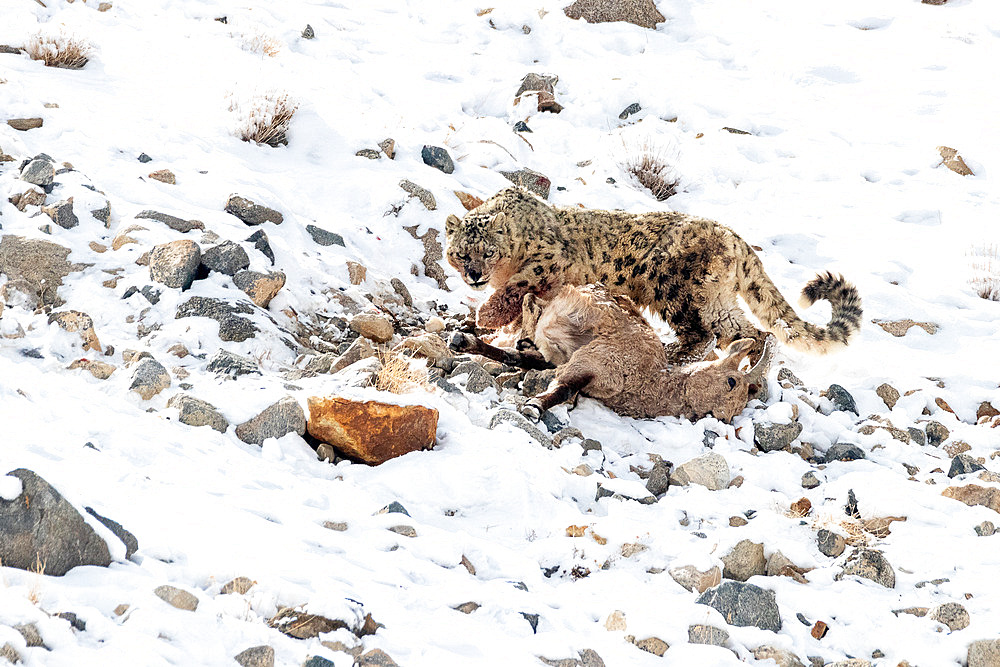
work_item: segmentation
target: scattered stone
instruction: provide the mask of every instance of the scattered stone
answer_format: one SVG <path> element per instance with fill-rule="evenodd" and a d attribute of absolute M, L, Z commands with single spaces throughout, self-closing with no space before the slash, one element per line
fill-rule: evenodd
<path fill-rule="evenodd" d="M 193 397 L 187 394 L 178 394 L 170 398 L 167 404 L 167 408 L 176 408 L 179 412 L 179 422 L 195 427 L 206 425 L 221 433 L 225 432 L 229 425 L 228 421 L 221 415 L 213 405 L 207 402 Z"/>
<path fill-rule="evenodd" d="M 938 146 L 937 149 L 942 159 L 942 164 L 952 171 L 962 176 L 970 176 L 974 175 L 972 171 L 967 165 L 962 157 L 956 149 L 944 146 Z M 925 4 L 944 4 L 947 0 L 921 0 Z"/>
<path fill-rule="evenodd" d="M 807 489 L 811 489 L 816 488 L 821 484 L 820 480 L 816 476 L 814 472 L 810 471 L 804 473 L 801 480 L 801 484 L 803 488 Z"/>
<path fill-rule="evenodd" d="M 305 227 L 312 238 L 314 242 L 321 246 L 328 246 L 337 245 L 342 247 L 346 247 L 343 237 L 340 235 L 320 228 L 314 225 L 310 224 Z"/>
<path fill-rule="evenodd" d="M 451 157 L 446 149 L 435 146 L 426 145 L 422 147 L 421 155 L 422 159 L 425 164 L 438 169 L 446 174 L 450 174 L 454 172 L 455 167 Z"/>
<path fill-rule="evenodd" d="M 286 277 L 284 273 L 280 271 L 265 273 L 247 270 L 241 270 L 234 275 L 233 281 L 237 288 L 246 293 L 253 303 L 262 308 L 268 308 L 270 302 L 285 285 Z"/>
<path fill-rule="evenodd" d="M 729 639 L 729 633 L 725 630 L 708 625 L 699 624 L 689 626 L 688 631 L 688 643 L 695 644 L 711 645 L 724 647 Z"/>
<path fill-rule="evenodd" d="M 555 100 L 554 87 L 558 81 L 558 75 L 542 75 L 535 73 L 529 73 L 522 78 L 520 87 L 515 94 L 514 105 L 519 105 L 524 98 L 535 98 L 537 112 L 560 113 L 564 107 Z"/>
<path fill-rule="evenodd" d="M 148 163 L 152 161 L 154 159 L 144 152 L 142 152 L 137 158 L 140 163 Z"/>
<path fill-rule="evenodd" d="M 360 157 L 364 157 L 371 160 L 376 160 L 380 159 L 382 155 L 380 151 L 373 149 L 365 148 L 358 150 L 355 154 L 355 156 Z"/>
<path fill-rule="evenodd" d="M 926 444 L 926 437 L 924 431 L 913 427 L 908 427 L 907 432 L 913 442 L 918 445 L 922 446 Z"/>
<path fill-rule="evenodd" d="M 863 659 L 852 658 L 850 659 L 836 661 L 831 663 L 827 663 L 824 667 L 873 667 L 870 661 Z"/>
<path fill-rule="evenodd" d="M 812 505 L 808 498 L 804 497 L 790 504 L 790 511 L 796 516 L 803 517 L 808 515 L 811 511 Z"/>
<path fill-rule="evenodd" d="M 151 357 L 140 360 L 133 373 L 133 380 L 128 390 L 137 392 L 143 400 L 149 400 L 154 396 L 171 385 L 170 376 L 165 367 Z"/>
<path fill-rule="evenodd" d="M 301 35 L 303 39 L 311 40 L 315 38 L 315 34 L 314 30 L 310 24 L 306 24 L 305 28 L 302 30 Z"/>
<path fill-rule="evenodd" d="M 470 194 L 461 191 L 455 190 L 454 193 L 466 210 L 471 210 L 479 206 L 483 203 L 483 200 Z"/>
<path fill-rule="evenodd" d="M 482 606 L 480 604 L 473 601 L 469 601 L 458 605 L 452 608 L 465 614 L 470 614 Z"/>
<path fill-rule="evenodd" d="M 388 529 L 390 531 L 403 536 L 413 538 L 417 537 L 417 533 L 414 527 L 407 525 L 396 525 L 398 526 L 393 526 Z"/>
<path fill-rule="evenodd" d="M 544 175 L 530 169 L 525 168 L 515 171 L 500 171 L 502 175 L 516 185 L 524 188 L 541 196 L 542 198 L 547 199 L 551 188 L 551 180 Z"/>
<path fill-rule="evenodd" d="M 513 127 L 514 132 L 521 133 L 531 133 L 533 132 L 525 121 L 521 120 L 515 123 Z"/>
<path fill-rule="evenodd" d="M 154 590 L 154 593 L 163 600 L 174 607 L 182 610 L 193 611 L 197 609 L 199 601 L 194 595 L 188 592 L 170 585 L 161 585 Z"/>
<path fill-rule="evenodd" d="M 428 190 L 406 179 L 399 181 L 399 187 L 414 197 L 417 197 L 426 209 L 432 211 L 437 209 L 436 201 L 432 193 Z M 452 173 L 447 170 L 446 173 Z"/>
<path fill-rule="evenodd" d="M 896 337 L 901 337 L 905 336 L 909 329 L 914 326 L 918 326 L 930 335 L 934 335 L 940 326 L 932 322 L 918 322 L 907 318 L 899 320 L 871 320 L 888 333 Z"/>
<path fill-rule="evenodd" d="M 291 637 L 298 639 L 309 639 L 317 637 L 321 634 L 341 629 L 354 630 L 345 622 L 338 619 L 332 619 L 316 614 L 311 614 L 300 608 L 286 608 L 279 609 L 277 614 L 267 621 L 268 625 Z"/>
<path fill-rule="evenodd" d="M 98 360 L 89 360 L 84 358 L 75 360 L 67 368 L 71 370 L 80 369 L 88 371 L 96 378 L 100 380 L 107 380 L 117 369 L 113 364 Z"/>
<path fill-rule="evenodd" d="M 262 645 L 246 649 L 234 657 L 235 661 L 244 667 L 274 667 L 274 649 L 266 645 Z"/>
<path fill-rule="evenodd" d="M 90 212 L 93 217 L 104 224 L 105 228 L 110 228 L 111 218 L 111 212 L 110 203 L 106 202 L 104 206 L 98 209 L 91 210 Z"/>
<path fill-rule="evenodd" d="M 47 648 L 37 626 L 33 623 L 13 625 L 13 629 L 19 632 L 24 639 L 28 648 Z"/>
<path fill-rule="evenodd" d="M 234 277 L 240 271 L 248 268 L 250 263 L 249 257 L 243 247 L 231 241 L 225 241 L 206 250 L 201 255 L 201 263 L 206 269 Z"/>
<path fill-rule="evenodd" d="M 729 518 L 729 523 L 730 527 L 741 527 L 749 524 L 748 520 L 742 516 L 734 515 Z"/>
<path fill-rule="evenodd" d="M 796 566 L 793 562 L 779 551 L 775 551 L 767 560 L 765 571 L 766 576 L 786 576 L 796 580 L 798 583 L 809 583 L 802 575 L 810 570 Z"/>
<path fill-rule="evenodd" d="M 266 257 L 270 260 L 271 264 L 275 265 L 275 257 L 273 251 L 270 246 L 267 236 L 263 230 L 258 230 L 245 239 L 245 240 L 254 244 L 254 247 Z"/>
<path fill-rule="evenodd" d="M 201 262 L 201 252 L 198 244 L 190 240 L 179 240 L 156 245 L 150 254 L 149 261 L 150 278 L 169 287 L 184 290 L 188 289 L 196 277 L 198 268 Z"/>
<path fill-rule="evenodd" d="M 827 450 L 824 460 L 827 463 L 838 461 L 852 461 L 866 458 L 864 451 L 854 444 L 850 443 L 836 443 Z"/>
<path fill-rule="evenodd" d="M 890 410 L 894 407 L 900 396 L 900 392 L 887 383 L 883 383 L 876 388 L 876 393 L 883 401 Z"/>
<path fill-rule="evenodd" d="M 348 270 L 348 277 L 352 285 L 359 285 L 365 281 L 367 274 L 367 269 L 363 264 L 348 260 L 346 263 Z"/>
<path fill-rule="evenodd" d="M 7 120 L 7 124 L 14 129 L 20 131 L 26 131 L 39 128 L 43 126 L 43 119 L 38 117 L 34 118 L 19 118 Z"/>
<path fill-rule="evenodd" d="M 826 529 L 820 529 L 817 534 L 817 545 L 821 553 L 829 557 L 835 558 L 840 556 L 846 550 L 846 542 L 845 538 L 838 534 Z"/>
<path fill-rule="evenodd" d="M 437 410 L 420 406 L 401 406 L 372 401 L 361 402 L 337 397 L 324 398 L 311 396 L 308 400 L 309 417 L 307 428 L 311 436 L 334 447 L 347 455 L 361 460 L 371 465 L 376 465 L 410 452 L 432 448 L 435 442 L 438 417 Z"/>
<path fill-rule="evenodd" d="M 358 657 L 355 663 L 355 667 L 398 667 L 397 663 L 386 653 L 380 649 L 373 649 Z"/>
<path fill-rule="evenodd" d="M 785 450 L 789 449 L 792 442 L 801 434 L 803 427 L 800 422 L 793 422 L 785 424 L 754 424 L 754 443 L 759 450 L 766 452 Z"/>
<path fill-rule="evenodd" d="M 979 406 L 976 413 L 977 421 L 987 419 L 987 420 L 995 416 L 1000 415 L 1000 410 L 997 410 L 989 401 L 983 401 Z"/>
<path fill-rule="evenodd" d="M 236 436 L 245 443 L 260 445 L 268 438 L 280 438 L 290 433 L 296 433 L 301 436 L 306 433 L 306 420 L 305 415 L 301 407 L 293 396 L 286 397 L 269 406 L 253 418 L 237 426 L 235 430 Z"/>
<path fill-rule="evenodd" d="M 670 478 L 671 484 L 685 486 L 692 483 L 704 486 L 711 490 L 726 489 L 731 479 L 731 475 L 727 460 L 721 455 L 714 452 L 708 452 L 679 466 Z"/>
<path fill-rule="evenodd" d="M 655 496 L 660 496 L 664 494 L 668 491 L 670 483 L 669 477 L 673 465 L 668 462 L 660 460 L 655 462 L 646 483 L 646 489 Z"/>
<path fill-rule="evenodd" d="M 941 493 L 946 497 L 954 499 L 964 503 L 970 506 L 984 506 L 997 512 L 1000 513 L 1000 489 L 992 487 L 984 487 L 973 484 L 960 487 L 948 487 Z"/>
<path fill-rule="evenodd" d="M 893 568 L 879 551 L 871 549 L 859 549 L 849 556 L 841 574 L 837 575 L 838 579 L 846 575 L 853 575 L 871 580 L 887 588 L 895 588 L 895 573 Z"/>
<path fill-rule="evenodd" d="M 776 663 L 776 667 L 804 667 L 804 664 L 791 652 L 775 647 L 765 645 L 754 649 L 753 654 L 756 660 L 772 660 Z"/>
<path fill-rule="evenodd" d="M 391 138 L 387 138 L 378 144 L 380 148 L 390 160 L 394 159 L 395 155 L 395 141 Z"/>
<path fill-rule="evenodd" d="M 504 423 L 509 423 L 518 428 L 524 431 L 541 445 L 547 448 L 552 448 L 553 444 L 551 437 L 532 423 L 522 414 L 513 410 L 505 409 L 500 409 L 492 417 L 488 428 L 492 430 Z"/>
<path fill-rule="evenodd" d="M 964 453 L 960 453 L 953 458 L 948 474 L 948 478 L 953 478 L 959 475 L 972 473 L 984 470 L 986 468 L 970 455 Z"/>
<path fill-rule="evenodd" d="M 424 246 L 424 254 L 422 260 L 424 267 L 423 274 L 435 280 L 440 290 L 450 291 L 447 285 L 447 276 L 439 263 L 443 258 L 443 247 L 437 239 L 439 233 L 438 229 L 429 228 L 422 236 L 417 233 L 418 225 L 404 227 L 414 238 L 422 241 Z M 412 268 L 413 275 L 417 275 L 418 268 Z"/>
<path fill-rule="evenodd" d="M 92 318 L 88 315 L 79 311 L 69 310 L 50 314 L 48 318 L 49 324 L 57 323 L 63 330 L 72 333 L 79 333 L 83 343 L 83 351 L 103 352 L 95 331 Z"/>
<path fill-rule="evenodd" d="M 638 113 L 641 111 L 641 107 L 639 103 L 632 103 L 625 108 L 619 115 L 619 120 L 626 120 L 630 116 Z"/>
<path fill-rule="evenodd" d="M 699 604 L 704 604 L 718 610 L 728 624 L 743 627 L 752 626 L 777 632 L 781 629 L 782 624 L 775 598 L 775 593 L 754 585 L 732 581 L 727 581 L 705 592 L 695 601 Z"/>
<path fill-rule="evenodd" d="M 244 595 L 250 590 L 255 583 L 254 581 L 246 577 L 238 576 L 223 585 L 220 591 L 220 594 L 235 594 Z"/>
<path fill-rule="evenodd" d="M 653 0 L 638 0 L 626 2 L 621 0 L 577 0 L 563 9 L 566 16 L 572 19 L 582 18 L 588 23 L 620 22 L 628 22 L 646 28 L 655 30 L 656 24 L 666 21 L 665 17 L 658 11 Z"/>
<path fill-rule="evenodd" d="M 107 517 L 101 515 L 89 506 L 84 508 L 87 513 L 96 519 L 116 536 L 126 547 L 126 559 L 130 559 L 138 550 L 139 547 L 137 539 L 133 534 L 116 521 Z"/>
<path fill-rule="evenodd" d="M 926 438 L 927 444 L 937 447 L 947 440 L 950 435 L 950 431 L 942 424 L 936 421 L 928 421 L 925 427 Z"/>
<path fill-rule="evenodd" d="M 847 516 L 856 518 L 860 518 L 860 513 L 858 507 L 858 502 L 853 488 L 848 490 L 847 499 L 844 509 Z"/>
<path fill-rule="evenodd" d="M 975 527 L 975 530 L 978 536 L 986 537 L 994 535 L 997 531 L 995 526 L 992 522 L 987 520 L 982 522 Z"/>
<path fill-rule="evenodd" d="M 310 656 L 303 662 L 301 667 L 336 667 L 335 663 L 320 656 Z"/>
<path fill-rule="evenodd" d="M 46 200 L 46 196 L 45 192 L 39 189 L 32 187 L 22 192 L 11 195 L 8 199 L 19 211 L 24 212 L 30 206 L 43 206 Z"/>
<path fill-rule="evenodd" d="M 279 212 L 237 195 L 233 194 L 228 199 L 224 210 L 240 219 L 245 225 L 256 226 L 268 222 L 280 225 L 283 221 L 283 215 Z"/>
<path fill-rule="evenodd" d="M 836 384 L 831 384 L 824 395 L 833 403 L 836 410 L 841 411 L 859 414 L 853 397 L 843 386 Z"/>
<path fill-rule="evenodd" d="M 43 154 L 34 158 L 28 162 L 20 172 L 20 179 L 32 184 L 44 187 L 51 185 L 53 183 L 55 174 L 55 167 L 53 161 Z"/>
<path fill-rule="evenodd" d="M 967 610 L 961 604 L 953 602 L 938 604 L 929 610 L 927 616 L 930 619 L 941 623 L 947 626 L 952 632 L 964 629 L 970 625 L 970 616 Z"/>
<path fill-rule="evenodd" d="M 689 565 L 670 569 L 669 574 L 677 583 L 687 590 L 702 593 L 711 588 L 720 584 L 722 580 L 722 571 L 717 565 L 705 571 L 699 571 L 695 566 Z"/>
<path fill-rule="evenodd" d="M 377 343 L 385 343 L 391 340 L 395 332 L 392 321 L 386 316 L 379 313 L 360 313 L 352 318 L 350 322 L 350 328 L 360 335 Z"/>
<path fill-rule="evenodd" d="M 73 612 L 60 612 L 53 615 L 64 620 L 65 620 L 76 630 L 80 632 L 86 631 L 86 623 Z M 1 653 L 0 657 L 2 657 Z"/>
<path fill-rule="evenodd" d="M 66 260 L 71 250 L 54 243 L 11 235 L 5 235 L 0 240 L 0 274 L 7 275 L 8 281 L 0 294 L 10 301 L 10 290 L 16 290 L 28 296 L 30 307 L 44 306 L 59 307 L 65 302 L 57 295 L 57 288 L 62 285 L 62 279 L 70 273 L 82 270 L 90 265 L 82 264 L 72 264 Z"/>
<path fill-rule="evenodd" d="M 148 175 L 151 179 L 159 181 L 167 184 L 174 185 L 176 184 L 176 177 L 169 169 L 162 169 L 153 172 Z"/>
<path fill-rule="evenodd" d="M 253 306 L 246 302 L 240 302 L 232 303 L 219 299 L 204 297 L 193 297 L 179 306 L 175 317 L 179 319 L 192 316 L 205 317 L 216 320 L 219 324 L 219 336 L 222 341 L 231 342 L 242 342 L 254 336 L 259 330 L 250 320 L 239 315 L 254 313 Z"/>
<path fill-rule="evenodd" d="M 997 667 L 1000 663 L 1000 639 L 994 639 L 992 640 L 981 640 L 973 642 L 968 646 L 967 661 L 967 667 Z"/>
<path fill-rule="evenodd" d="M 60 201 L 48 206 L 42 206 L 41 211 L 45 214 L 56 224 L 65 229 L 70 229 L 79 225 L 79 220 L 73 211 L 73 197 Z"/>
<path fill-rule="evenodd" d="M 749 540 L 741 540 L 728 554 L 722 557 L 724 566 L 723 573 L 724 578 L 743 582 L 747 581 L 751 576 L 764 574 L 766 570 L 766 561 L 762 544 L 753 542 Z"/>

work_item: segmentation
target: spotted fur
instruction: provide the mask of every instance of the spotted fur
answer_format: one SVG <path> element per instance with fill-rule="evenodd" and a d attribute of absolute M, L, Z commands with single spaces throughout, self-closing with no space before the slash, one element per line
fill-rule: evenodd
<path fill-rule="evenodd" d="M 493 286 L 496 290 L 477 312 L 480 327 L 498 329 L 520 318 L 522 298 L 530 292 L 541 296 L 564 284 L 579 285 L 600 282 L 661 316 L 674 330 L 678 338 L 668 351 L 673 362 L 695 360 L 713 338 L 723 347 L 741 338 L 754 338 L 753 361 L 762 352 L 766 334 L 751 324 L 736 298 L 740 295 L 765 329 L 795 348 L 823 354 L 846 344 L 861 326 L 861 300 L 856 288 L 841 277 L 826 272 L 808 283 L 801 297 L 806 304 L 825 298 L 833 305 L 831 322 L 824 328 L 803 321 L 776 288 L 753 249 L 732 230 L 713 221 L 676 212 L 633 213 L 553 206 L 528 191 L 516 187 L 503 190 L 460 219 L 452 215 L 446 221 L 447 259 L 474 289 Z"/>

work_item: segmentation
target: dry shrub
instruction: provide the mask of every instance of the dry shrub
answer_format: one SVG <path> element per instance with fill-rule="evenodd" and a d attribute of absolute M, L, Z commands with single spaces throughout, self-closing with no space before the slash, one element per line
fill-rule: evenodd
<path fill-rule="evenodd" d="M 379 351 L 377 355 L 381 366 L 373 379 L 372 385 L 379 390 L 399 394 L 404 394 L 416 390 L 429 391 L 426 368 L 421 364 L 417 365 L 413 364 L 412 356 L 401 351 Z"/>
<path fill-rule="evenodd" d="M 278 55 L 282 48 L 282 44 L 280 40 L 273 36 L 265 33 L 258 29 L 254 29 L 241 35 L 241 45 L 244 50 L 256 54 L 264 56 L 274 57 Z"/>
<path fill-rule="evenodd" d="M 229 110 L 236 115 L 236 135 L 244 141 L 275 147 L 288 144 L 286 135 L 291 121 L 298 107 L 297 102 L 293 101 L 287 92 L 272 91 L 259 95 L 255 95 L 244 101 L 231 97 Z"/>
<path fill-rule="evenodd" d="M 620 167 L 636 182 L 642 187 L 646 189 L 659 201 L 663 201 L 677 193 L 679 184 L 679 177 L 664 148 L 658 146 L 647 140 L 635 145 L 624 144 L 623 156 L 619 163 Z"/>
<path fill-rule="evenodd" d="M 968 253 L 972 276 L 969 280 L 969 283 L 981 298 L 1000 302 L 1000 244 L 992 243 L 985 243 L 980 245 L 973 246 Z"/>
<path fill-rule="evenodd" d="M 68 34 L 61 30 L 58 35 L 47 35 L 40 32 L 31 37 L 24 45 L 24 50 L 32 59 L 43 61 L 46 66 L 73 69 L 81 69 L 86 64 L 93 49 L 93 45 L 85 40 Z"/>

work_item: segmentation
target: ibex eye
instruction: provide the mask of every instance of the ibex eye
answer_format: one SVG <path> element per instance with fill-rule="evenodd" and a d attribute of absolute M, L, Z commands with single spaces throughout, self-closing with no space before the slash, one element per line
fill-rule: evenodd
<path fill-rule="evenodd" d="M 735 379 L 733 377 L 729 377 L 727 380 L 730 389 L 734 389 L 735 388 L 737 383 Z"/>

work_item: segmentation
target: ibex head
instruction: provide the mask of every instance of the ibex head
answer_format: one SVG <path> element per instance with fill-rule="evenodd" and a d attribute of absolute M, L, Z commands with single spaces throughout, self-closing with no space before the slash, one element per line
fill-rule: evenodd
<path fill-rule="evenodd" d="M 749 400 L 761 397 L 766 385 L 766 377 L 774 349 L 774 338 L 769 336 L 765 343 L 763 352 L 757 364 L 745 371 L 738 368 L 755 346 L 755 340 L 747 338 L 736 340 L 728 346 L 724 356 L 717 360 L 693 364 L 686 369 L 688 377 L 684 384 L 685 402 L 690 408 L 692 419 L 697 419 L 710 414 L 721 421 L 729 422 L 745 408 Z"/>

